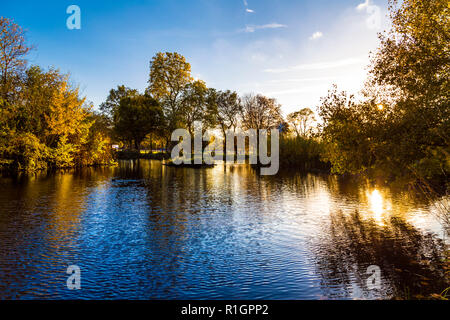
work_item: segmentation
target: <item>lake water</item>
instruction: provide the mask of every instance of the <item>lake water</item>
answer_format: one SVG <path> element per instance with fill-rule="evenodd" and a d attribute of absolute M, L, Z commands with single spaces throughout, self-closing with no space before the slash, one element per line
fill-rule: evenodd
<path fill-rule="evenodd" d="M 445 235 L 439 216 L 448 206 L 448 199 L 431 199 L 406 192 L 338 178 L 333 176 L 286 172 L 274 177 L 262 177 L 252 167 L 219 165 L 212 169 L 199 170 L 165 167 L 159 161 L 122 161 L 117 168 L 94 168 L 25 177 L 0 178 L 0 298 L 5 299 L 339 299 L 372 299 L 440 293 L 448 283 L 444 277 Z M 81 290 L 71 291 L 66 287 L 68 265 L 78 265 L 81 270 Z M 374 288 L 368 284 L 368 267 L 373 265 L 380 267 L 380 283 Z"/>

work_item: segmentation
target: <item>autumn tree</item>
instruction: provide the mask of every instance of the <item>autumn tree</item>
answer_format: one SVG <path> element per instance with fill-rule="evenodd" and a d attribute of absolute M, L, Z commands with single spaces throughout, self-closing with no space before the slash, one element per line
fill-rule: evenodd
<path fill-rule="evenodd" d="M 242 100 L 241 110 L 242 122 L 244 128 L 249 129 L 254 129 L 258 130 L 267 129 L 272 129 L 277 127 L 280 123 L 282 119 L 281 111 L 281 107 L 275 99 L 266 97 L 262 95 L 245 95 Z"/>
<path fill-rule="evenodd" d="M 85 144 L 81 145 L 75 159 L 78 166 L 100 165 L 109 165 L 114 163 L 114 156 L 112 148 L 112 131 L 109 118 L 103 114 L 96 112 L 91 112 L 87 118 L 86 121 L 91 124 Z"/>
<path fill-rule="evenodd" d="M 71 85 L 69 77 L 54 69 L 45 71 L 36 65 L 26 70 L 22 83 L 18 100 L 12 102 L 15 113 L 8 121 L 9 130 L 5 132 L 2 157 L 10 162 L 11 166 L 20 170 L 30 171 L 52 167 L 59 168 L 96 164 L 96 159 L 90 157 L 91 151 L 88 145 L 93 125 L 95 121 L 91 116 L 91 106 L 85 102 L 85 98 L 80 98 L 78 88 Z M 96 136 L 91 138 L 102 144 L 100 153 L 109 153 L 109 146 L 105 136 Z"/>
<path fill-rule="evenodd" d="M 374 138 L 381 132 L 377 129 L 382 129 L 384 123 L 380 121 L 383 113 L 372 104 L 365 104 L 357 102 L 354 96 L 350 95 L 334 86 L 329 92 L 327 96 L 321 99 L 321 104 L 319 108 L 319 114 L 323 120 L 321 136 L 323 140 L 327 143 L 327 147 L 322 156 L 325 161 L 330 161 L 333 165 L 332 171 L 340 174 L 349 173 L 359 173 L 371 168 L 374 165 L 376 157 L 376 146 L 380 146 Z"/>
<path fill-rule="evenodd" d="M 0 75 L 1 97 L 5 103 L 10 97 L 14 90 L 13 89 L 19 78 L 20 73 L 25 69 L 27 63 L 26 56 L 32 48 L 27 45 L 24 30 L 18 25 L 14 23 L 11 19 L 0 17 Z"/>
<path fill-rule="evenodd" d="M 218 122 L 218 92 L 216 89 L 212 88 L 208 88 L 207 93 L 206 91 L 205 108 L 204 107 L 205 111 L 202 121 L 204 125 L 204 130 L 210 129 L 213 128 L 217 128 Z"/>
<path fill-rule="evenodd" d="M 115 118 L 115 131 L 121 139 L 128 142 L 129 146 L 133 146 L 139 151 L 141 143 L 147 135 L 158 131 L 164 124 L 163 110 L 157 101 L 147 95 L 135 95 L 137 96 L 128 97 L 121 99 Z"/>
<path fill-rule="evenodd" d="M 217 123 L 220 128 L 225 139 L 224 143 L 226 147 L 226 133 L 231 130 L 235 132 L 237 128 L 239 123 L 239 119 L 241 112 L 241 106 L 240 99 L 237 93 L 227 90 L 229 91 L 219 91 L 216 96 L 217 110 Z"/>
<path fill-rule="evenodd" d="M 245 130 L 252 129 L 256 130 L 257 136 L 257 143 L 256 149 L 259 154 L 259 149 L 260 139 L 259 135 L 261 130 L 277 129 L 282 121 L 281 107 L 275 99 L 266 97 L 262 95 L 247 95 L 242 98 L 241 111 L 242 125 Z"/>
<path fill-rule="evenodd" d="M 181 103 L 182 107 L 180 109 L 180 120 L 187 129 L 192 136 L 194 133 L 194 122 L 203 122 L 204 119 L 207 112 L 206 108 L 207 104 L 207 99 L 208 89 L 204 81 L 198 80 L 194 82 L 187 85 L 184 89 L 182 93 Z"/>
<path fill-rule="evenodd" d="M 401 2 L 390 1 L 390 15 L 392 22 L 392 29 L 380 36 L 380 47 L 373 57 L 368 81 L 364 91 L 365 97 L 360 102 L 334 90 L 321 103 L 320 114 L 323 119 L 323 136 L 330 146 L 327 152 L 335 171 L 341 173 L 348 172 L 375 171 L 387 177 L 406 178 L 411 182 L 419 181 L 447 181 L 450 168 L 450 150 L 449 146 L 450 120 L 449 96 L 450 92 L 449 77 L 450 56 L 449 47 L 449 12 L 448 1 L 442 0 L 421 1 L 417 0 L 406 0 Z"/>
<path fill-rule="evenodd" d="M 51 68 L 46 71 L 37 66 L 27 67 L 26 55 L 31 50 L 26 44 L 24 31 L 9 19 L 0 18 L 0 166 L 17 170 L 32 171 L 49 168 L 58 168 L 109 163 L 113 161 L 108 138 L 104 135 L 96 134 L 94 126 L 96 120 L 92 115 L 92 105 L 79 95 L 79 88 L 72 85 L 68 75 L 61 74 L 57 69 Z"/>
<path fill-rule="evenodd" d="M 392 30 L 380 36 L 380 48 L 374 56 L 369 86 L 379 88 L 385 100 L 384 107 L 388 124 L 384 132 L 385 138 L 384 163 L 392 168 L 401 168 L 405 171 L 413 172 L 418 178 L 425 179 L 438 175 L 447 177 L 450 170 L 450 150 L 449 146 L 450 126 L 450 110 L 449 106 L 450 90 L 449 76 L 450 70 L 450 25 L 449 21 L 450 9 L 446 0 L 407 0 L 400 2 L 390 0 L 390 15 L 392 22 Z"/>
<path fill-rule="evenodd" d="M 14 97 L 21 90 L 17 90 L 22 79 L 22 75 L 27 63 L 26 56 L 32 48 L 26 44 L 25 34 L 24 30 L 10 19 L 2 17 L 0 17 L 0 165 L 6 161 L 2 155 L 6 150 L 8 135 L 11 129 L 9 126 L 14 125 L 12 120 L 16 114 L 12 104 Z"/>
<path fill-rule="evenodd" d="M 129 88 L 123 85 L 119 85 L 116 89 L 111 89 L 107 98 L 105 102 L 100 105 L 100 111 L 104 114 L 111 120 L 113 120 L 116 113 L 120 104 L 121 99 L 138 95 L 138 91 L 134 89 Z"/>
<path fill-rule="evenodd" d="M 186 89 L 193 81 L 191 74 L 191 66 L 182 55 L 175 53 L 163 53 L 159 52 L 154 56 L 150 64 L 150 74 L 149 85 L 146 92 L 159 101 L 163 109 L 167 124 L 166 137 L 168 145 L 171 133 L 182 126 L 183 105 L 183 94 Z"/>
<path fill-rule="evenodd" d="M 302 110 L 292 113 L 287 116 L 287 121 L 298 137 L 306 138 L 312 134 L 313 126 L 316 121 L 314 113 L 311 109 L 307 108 L 302 109 Z"/>

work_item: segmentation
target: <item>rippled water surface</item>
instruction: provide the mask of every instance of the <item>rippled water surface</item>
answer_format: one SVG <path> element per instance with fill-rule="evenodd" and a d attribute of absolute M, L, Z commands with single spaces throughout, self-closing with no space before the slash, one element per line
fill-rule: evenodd
<path fill-rule="evenodd" d="M 339 179 L 326 175 L 308 175 L 290 172 L 273 177 L 262 177 L 248 166 L 220 166 L 205 170 L 169 168 L 156 161 L 124 162 L 117 168 L 89 169 L 28 177 L 0 178 L 0 299 L 75 299 L 308 299 L 389 298 L 400 295 L 427 294 L 445 289 L 443 257 L 445 238 L 438 216 L 449 202 L 444 199 L 423 199 L 407 193 Z M 69 291 L 66 286 L 68 265 L 78 265 L 81 269 L 81 291 Z M 367 285 L 367 269 L 372 264 L 381 268 L 381 288 L 371 291 Z"/>

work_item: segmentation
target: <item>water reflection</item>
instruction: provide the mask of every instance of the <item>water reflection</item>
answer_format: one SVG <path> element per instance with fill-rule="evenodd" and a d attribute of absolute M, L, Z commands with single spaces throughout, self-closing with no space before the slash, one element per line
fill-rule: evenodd
<path fill-rule="evenodd" d="M 322 276 L 323 280 L 322 284 L 327 297 L 338 298 L 352 297 L 356 293 L 363 298 L 385 298 L 418 299 L 429 298 L 434 294 L 439 294 L 450 285 L 448 273 L 449 267 L 448 253 L 444 242 L 431 233 L 422 233 L 409 224 L 402 217 L 392 217 L 385 220 L 382 226 L 374 219 L 364 219 L 357 211 L 352 214 L 345 214 L 341 211 L 332 214 L 329 226 L 323 231 L 330 236 L 320 238 L 321 242 L 316 247 L 318 271 Z M 378 265 L 382 271 L 382 288 L 377 291 L 368 290 L 367 283 L 367 268 L 371 265 Z"/>
<path fill-rule="evenodd" d="M 283 171 L 277 177 L 262 177 L 249 166 L 220 165 L 208 170 L 182 169 L 167 167 L 156 161 L 123 161 L 118 168 L 94 168 L 30 177 L 0 178 L 0 298 L 34 298 L 207 299 L 306 299 L 329 298 L 388 298 L 402 295 L 407 284 L 411 295 L 429 294 L 442 286 L 443 229 L 432 212 L 434 201 L 417 199 L 406 193 L 326 175 L 314 175 Z M 382 267 L 384 279 L 382 291 L 372 293 L 363 285 L 366 277 L 364 268 L 372 264 Z M 77 293 L 65 289 L 66 269 L 69 264 L 78 264 L 83 270 L 82 290 Z M 426 277 L 428 285 L 420 284 Z"/>
<path fill-rule="evenodd" d="M 369 199 L 370 207 L 375 216 L 374 218 L 377 220 L 381 221 L 383 217 L 382 216 L 382 215 L 384 211 L 383 205 L 384 203 L 383 198 L 378 190 L 374 190 L 369 196 Z"/>

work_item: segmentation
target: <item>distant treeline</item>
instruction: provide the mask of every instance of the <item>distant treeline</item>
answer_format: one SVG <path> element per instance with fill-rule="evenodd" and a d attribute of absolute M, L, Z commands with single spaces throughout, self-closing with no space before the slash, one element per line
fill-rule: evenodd
<path fill-rule="evenodd" d="M 184 57 L 176 53 L 159 53 L 151 60 L 148 89 L 142 94 L 123 86 L 113 89 L 101 109 L 110 120 L 117 138 L 126 147 L 139 149 L 142 143 L 170 150 L 170 134 L 174 129 L 184 128 L 192 133 L 194 121 L 202 121 L 205 128 L 219 129 L 224 133 L 229 130 L 264 129 L 278 128 L 282 131 L 281 158 L 282 166 L 312 169 L 331 166 L 332 172 L 340 174 L 353 174 L 370 173 L 388 180 L 401 178 L 408 182 L 420 181 L 424 183 L 433 181 L 442 186 L 446 185 L 450 168 L 449 129 L 450 112 L 449 103 L 449 41 L 448 3 L 444 0 L 421 1 L 410 0 L 401 2 L 392 1 L 390 7 L 392 29 L 380 35 L 380 47 L 372 57 L 369 75 L 360 99 L 341 91 L 335 85 L 317 108 L 321 121 L 317 122 L 313 111 L 309 108 L 304 108 L 283 118 L 279 104 L 274 99 L 259 95 L 245 95 L 241 97 L 235 92 L 215 90 L 207 87 L 203 81 L 192 79 L 191 67 Z M 137 110 L 143 105 L 142 114 Z"/>
<path fill-rule="evenodd" d="M 373 57 L 361 99 L 340 91 L 335 85 L 317 108 L 320 121 L 316 121 L 315 113 L 308 107 L 283 117 L 280 106 L 275 99 L 256 94 L 239 95 L 235 92 L 208 88 L 205 82 L 192 77 L 190 64 L 178 53 L 157 53 L 150 62 L 148 88 L 142 93 L 122 85 L 110 91 L 106 101 L 100 105 L 100 114 L 93 112 L 78 95 L 78 90 L 70 86 L 67 77 L 54 70 L 44 71 L 37 67 L 27 67 L 24 58 L 31 48 L 26 46 L 22 30 L 10 20 L 2 18 L 0 24 L 2 48 L 9 48 L 0 51 L 1 65 L 0 161 L 5 165 L 30 170 L 51 167 L 103 164 L 112 162 L 111 144 L 117 144 L 120 148 L 130 151 L 159 149 L 169 152 L 173 146 L 170 138 L 174 129 L 185 128 L 193 135 L 195 122 L 201 121 L 204 130 L 215 129 L 222 132 L 252 129 L 279 129 L 281 133 L 281 166 L 314 169 L 330 168 L 334 173 L 343 174 L 371 173 L 389 180 L 401 178 L 408 182 L 436 182 L 440 185 L 446 185 L 450 168 L 449 127 L 450 112 L 449 103 L 449 8 L 446 0 L 405 0 L 400 4 L 396 1 L 390 1 L 391 30 L 380 35 L 380 45 Z"/>

